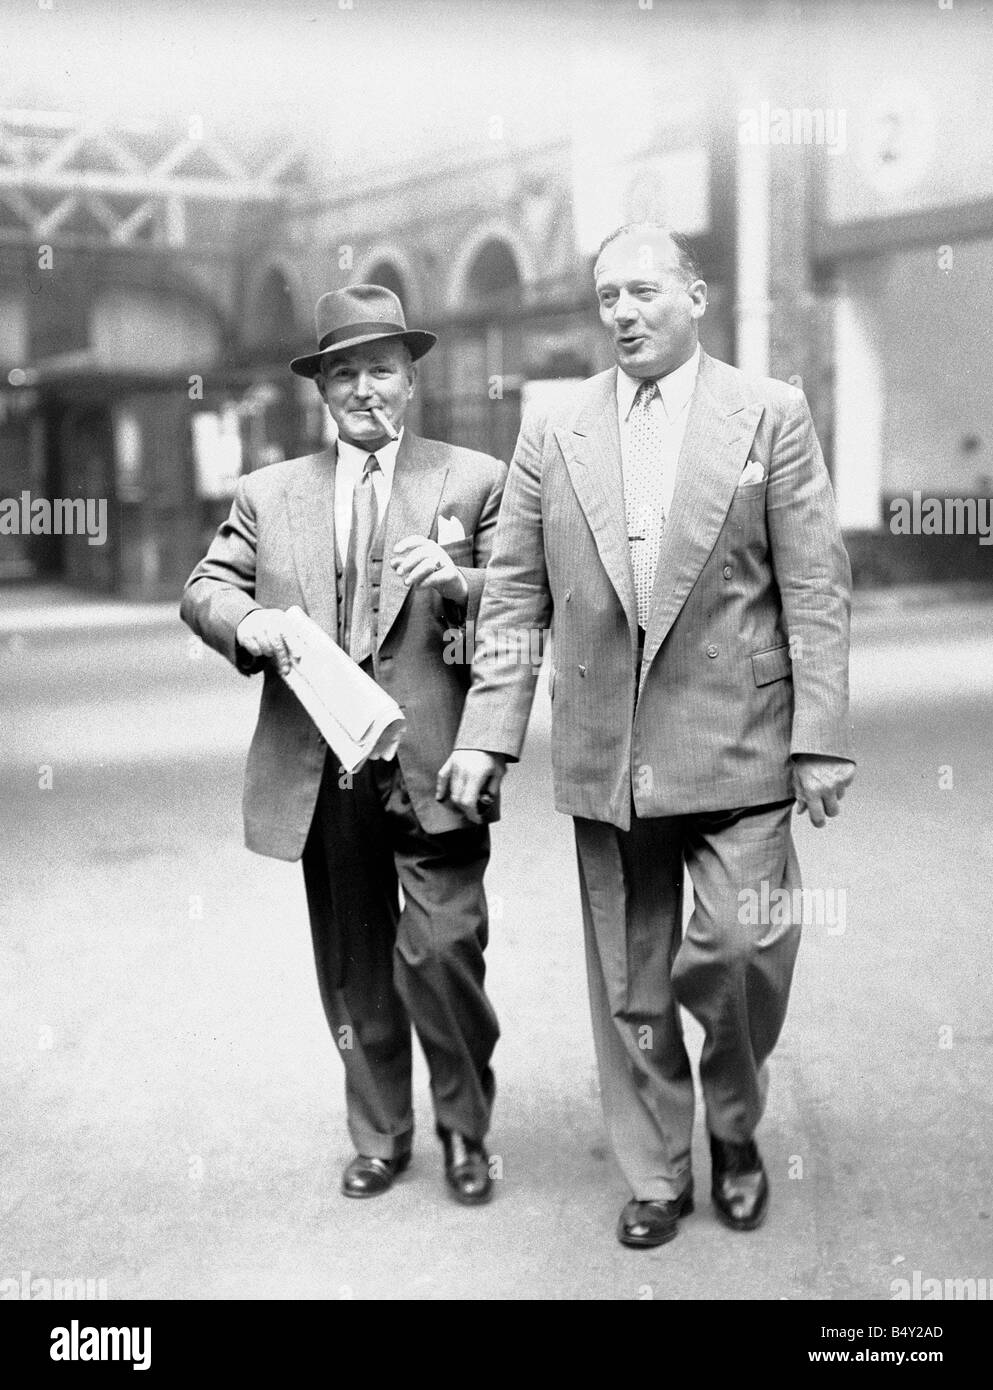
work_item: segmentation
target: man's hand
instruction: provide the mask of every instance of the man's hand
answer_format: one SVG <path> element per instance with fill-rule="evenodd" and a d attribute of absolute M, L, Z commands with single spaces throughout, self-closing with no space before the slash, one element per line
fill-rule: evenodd
<path fill-rule="evenodd" d="M 808 811 L 813 827 L 824 827 L 827 819 L 839 815 L 841 801 L 854 776 L 855 766 L 852 762 L 819 755 L 808 754 L 794 756 L 792 779 L 798 814 Z"/>
<path fill-rule="evenodd" d="M 271 659 L 276 662 L 281 675 L 286 675 L 290 671 L 293 658 L 283 628 L 284 610 L 259 608 L 252 611 L 241 621 L 236 631 L 236 640 L 251 656 Z"/>
<path fill-rule="evenodd" d="M 464 577 L 441 545 L 423 536 L 413 535 L 400 540 L 395 546 L 390 561 L 392 567 L 410 588 L 424 587 L 439 592 L 443 597 L 463 604 L 468 596 L 468 584 Z"/>
<path fill-rule="evenodd" d="M 439 771 L 436 787 L 436 799 L 441 802 L 448 800 L 471 821 L 478 824 L 483 823 L 484 817 L 479 813 L 478 804 L 481 794 L 495 800 L 506 768 L 506 759 L 503 755 L 472 749 L 456 749 Z"/>

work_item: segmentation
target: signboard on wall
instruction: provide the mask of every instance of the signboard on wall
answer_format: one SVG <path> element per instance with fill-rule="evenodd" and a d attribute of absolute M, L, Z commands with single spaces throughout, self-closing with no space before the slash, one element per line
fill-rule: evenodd
<path fill-rule="evenodd" d="M 114 414 L 116 494 L 118 500 L 125 503 L 134 503 L 144 501 L 145 489 L 143 474 L 143 443 L 140 420 L 132 411 L 117 409 Z"/>
<path fill-rule="evenodd" d="M 824 212 L 828 222 L 841 223 L 897 215 L 988 199 L 993 195 L 993 157 L 987 123 L 978 117 L 988 102 L 991 37 L 988 22 L 967 46 L 947 28 L 934 29 L 934 43 L 921 43 L 918 25 L 886 26 L 883 32 L 860 35 L 858 44 L 833 46 L 822 80 L 847 123 L 847 144 L 823 160 Z"/>
<path fill-rule="evenodd" d="M 593 255 L 606 234 L 618 226 L 635 221 L 657 221 L 690 235 L 706 234 L 710 226 L 710 167 L 707 117 L 700 87 L 689 80 L 687 72 L 659 70 L 658 65 L 629 52 L 611 57 L 600 52 L 574 54 L 571 75 L 576 92 L 571 133 L 573 209 L 578 251 Z M 619 113 L 642 112 L 639 119 L 619 119 Z"/>
<path fill-rule="evenodd" d="M 573 190 L 575 223 L 580 252 L 593 254 L 606 234 L 627 222 L 656 221 L 692 236 L 707 232 L 710 222 L 709 158 L 703 146 L 619 156 L 590 142 L 574 150 Z"/>
<path fill-rule="evenodd" d="M 224 500 L 233 496 L 237 481 L 243 470 L 243 451 L 239 416 L 233 406 L 217 411 L 202 411 L 195 413 L 192 419 L 194 473 L 197 496 L 207 500 Z"/>

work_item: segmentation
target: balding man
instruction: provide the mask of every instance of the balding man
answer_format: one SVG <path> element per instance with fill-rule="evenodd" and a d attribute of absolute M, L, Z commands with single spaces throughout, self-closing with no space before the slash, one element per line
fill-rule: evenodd
<path fill-rule="evenodd" d="M 790 830 L 795 805 L 818 827 L 834 814 L 853 774 L 847 706 L 850 567 L 838 530 L 832 491 L 803 393 L 777 380 L 751 378 L 700 351 L 697 334 L 708 294 L 686 239 L 653 224 L 623 227 L 604 241 L 594 268 L 597 303 L 618 364 L 580 386 L 571 400 L 526 420 L 513 458 L 479 618 L 473 680 L 453 754 L 442 770 L 438 788 L 471 818 L 482 790 L 497 791 L 506 763 L 519 757 L 534 691 L 536 671 L 516 660 L 506 631 L 553 627 L 552 751 L 557 809 L 574 816 L 594 1034 L 606 1120 L 615 1154 L 633 1194 L 621 1213 L 617 1237 L 628 1246 L 657 1246 L 671 1239 L 694 1203 L 690 1158 L 695 1093 L 678 1010 L 687 1007 L 705 1030 L 700 1072 L 712 1162 L 712 1195 L 717 1214 L 733 1230 L 754 1230 L 765 1216 L 770 1188 L 754 1136 L 765 1105 L 768 1059 L 784 1021 L 801 923 L 785 909 L 800 881 Z M 694 912 L 682 934 L 684 865 L 693 882 Z"/>

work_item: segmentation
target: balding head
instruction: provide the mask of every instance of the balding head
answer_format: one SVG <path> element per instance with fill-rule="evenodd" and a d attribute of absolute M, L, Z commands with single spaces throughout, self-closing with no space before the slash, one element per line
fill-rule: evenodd
<path fill-rule="evenodd" d="M 656 261 L 660 267 L 665 264 L 676 265 L 688 284 L 701 278 L 700 268 L 688 237 L 659 223 L 649 222 L 624 224 L 607 235 L 599 245 L 595 262 L 594 275 L 595 279 L 606 250 L 616 243 L 622 241 L 635 243 L 642 258 L 648 262 Z"/>
<path fill-rule="evenodd" d="M 691 357 L 696 347 L 698 321 L 706 310 L 707 291 L 686 238 L 656 223 L 641 223 L 624 226 L 603 240 L 593 272 L 601 321 L 610 334 L 618 365 L 632 376 L 646 378 L 666 375 Z"/>

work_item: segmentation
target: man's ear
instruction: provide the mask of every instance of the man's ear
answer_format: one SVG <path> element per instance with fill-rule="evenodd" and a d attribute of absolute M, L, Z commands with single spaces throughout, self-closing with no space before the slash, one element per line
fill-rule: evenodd
<path fill-rule="evenodd" d="M 412 360 L 408 366 L 408 399 L 412 397 L 416 385 L 418 373 L 418 364 Z"/>
<path fill-rule="evenodd" d="M 318 373 L 313 377 L 314 382 L 321 397 L 326 405 L 327 401 L 326 391 L 323 373 Z"/>

